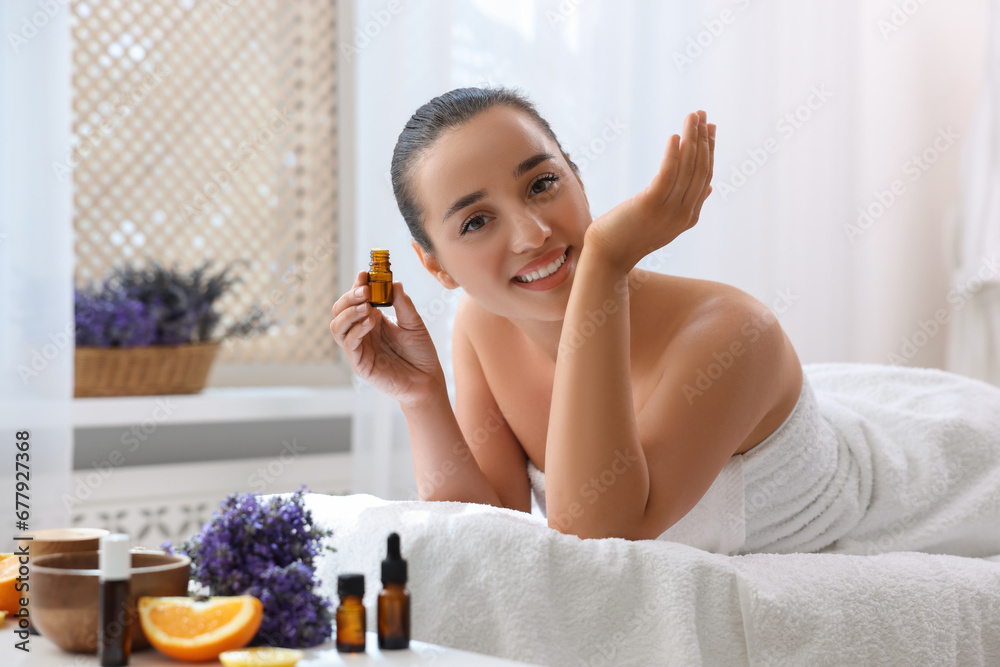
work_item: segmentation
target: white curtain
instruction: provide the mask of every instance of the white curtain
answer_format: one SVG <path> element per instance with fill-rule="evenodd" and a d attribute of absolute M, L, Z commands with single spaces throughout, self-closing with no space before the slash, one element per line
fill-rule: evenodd
<path fill-rule="evenodd" d="M 945 237 L 947 218 L 960 197 L 959 147 L 967 133 L 983 69 L 988 0 L 954 3 L 844 2 L 832 3 L 736 0 L 692 2 L 565 0 L 412 0 L 403 3 L 357 0 L 351 57 L 357 66 L 357 263 L 364 268 L 371 246 L 391 249 L 395 279 L 403 281 L 427 320 L 447 375 L 451 379 L 449 339 L 456 295 L 443 289 L 419 264 L 392 196 L 388 172 L 393 145 L 406 120 L 419 105 L 454 87 L 499 84 L 519 87 L 533 99 L 567 150 L 579 162 L 595 217 L 647 184 L 654 173 L 669 135 L 680 132 L 685 113 L 704 108 L 718 128 L 713 194 L 704 207 L 699 225 L 639 265 L 662 272 L 729 283 L 757 297 L 775 311 L 804 362 L 855 361 L 942 367 L 945 359 L 945 328 L 928 323 L 939 310 L 953 315 Z M 399 409 L 366 386 L 354 444 L 357 488 L 386 497 L 415 497 L 406 425 Z"/>
<path fill-rule="evenodd" d="M 952 300 L 962 307 L 953 320 L 948 342 L 947 369 L 1000 385 L 1000 0 L 993 0 L 990 27 L 988 55 L 977 112 L 964 147 L 962 170 L 962 206 L 956 220 L 952 259 Z"/>
<path fill-rule="evenodd" d="M 27 511 L 29 529 L 69 526 L 69 516 L 61 497 L 68 491 L 72 461 L 71 397 L 74 342 L 73 330 L 71 188 L 56 178 L 51 164 L 64 158 L 70 138 L 70 35 L 67 3 L 39 3 L 32 0 L 6 0 L 0 8 L 0 33 L 4 41 L 0 54 L 0 295 L 0 480 L 0 516 L 2 520 L 2 551 L 10 551 L 13 536 L 21 531 L 14 510 Z M 26 443 L 28 479 L 15 476 L 26 469 L 16 466 L 17 442 Z M 28 508 L 15 508 L 17 483 L 27 481 Z"/>

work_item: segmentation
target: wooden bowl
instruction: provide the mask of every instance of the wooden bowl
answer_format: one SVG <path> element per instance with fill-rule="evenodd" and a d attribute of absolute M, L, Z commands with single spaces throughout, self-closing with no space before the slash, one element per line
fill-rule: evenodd
<path fill-rule="evenodd" d="M 54 553 L 64 553 L 99 550 L 99 538 L 109 534 L 109 530 L 94 528 L 61 528 L 59 529 L 47 529 L 24 532 L 15 536 L 18 553 L 28 552 L 31 562 L 38 557 Z M 29 611 L 31 608 L 31 586 L 20 594 L 29 601 Z M 30 629 L 36 629 L 34 625 L 33 614 L 29 614 L 28 621 Z"/>
<path fill-rule="evenodd" d="M 98 550 L 100 538 L 109 534 L 109 530 L 93 528 L 65 528 L 30 531 L 16 535 L 15 538 L 18 542 L 18 547 L 28 549 L 32 559 L 41 556 L 53 553 L 63 553 Z"/>
<path fill-rule="evenodd" d="M 31 613 L 35 629 L 66 652 L 96 653 L 97 645 L 99 590 L 98 550 L 83 552 L 51 554 L 31 560 Z M 148 648 L 149 644 L 142 630 L 135 608 L 136 598 L 143 596 L 187 596 L 190 558 L 182 554 L 169 555 L 161 551 L 132 549 L 131 596 L 129 615 L 133 651 Z"/>

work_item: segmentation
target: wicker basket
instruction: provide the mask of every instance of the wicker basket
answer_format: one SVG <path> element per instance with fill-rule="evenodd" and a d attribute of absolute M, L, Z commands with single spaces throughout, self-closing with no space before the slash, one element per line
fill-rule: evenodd
<path fill-rule="evenodd" d="M 127 348 L 107 348 L 77 347 L 75 351 L 75 397 L 181 394 L 197 393 L 204 388 L 209 371 L 220 346 L 218 342 L 189 344 L 173 346 L 154 346 Z"/>

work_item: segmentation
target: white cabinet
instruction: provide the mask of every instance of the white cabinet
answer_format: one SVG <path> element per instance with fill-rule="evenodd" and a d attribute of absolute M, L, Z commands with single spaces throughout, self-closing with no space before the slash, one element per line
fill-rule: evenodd
<path fill-rule="evenodd" d="M 221 452 L 216 460 L 196 462 L 182 461 L 152 465 L 128 465 L 126 451 L 114 450 L 91 466 L 73 471 L 71 489 L 61 498 L 74 526 L 98 527 L 130 534 L 134 544 L 154 548 L 169 540 L 178 542 L 199 529 L 229 493 L 255 491 L 267 494 L 291 492 L 304 484 L 312 493 L 351 494 L 351 452 L 305 453 L 287 443 L 278 454 L 261 458 L 237 458 L 239 452 Z M 125 435 L 137 429 L 143 435 L 165 424 L 202 424 L 346 417 L 352 415 L 354 394 L 353 388 L 280 387 L 209 388 L 198 395 L 75 399 L 72 404 L 75 428 L 120 427 Z"/>

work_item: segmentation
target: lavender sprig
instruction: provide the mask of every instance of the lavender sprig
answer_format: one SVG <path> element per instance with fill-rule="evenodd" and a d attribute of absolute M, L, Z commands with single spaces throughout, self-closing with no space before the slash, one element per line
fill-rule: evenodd
<path fill-rule="evenodd" d="M 331 636 L 333 612 L 330 601 L 316 593 L 315 558 L 325 548 L 321 542 L 333 533 L 313 525 L 311 512 L 304 505 L 305 486 L 286 499 L 275 496 L 264 502 L 255 494 L 230 494 L 202 530 L 176 548 L 192 558 L 191 579 L 209 587 L 212 595 L 253 595 L 261 600 L 263 611 L 262 625 L 252 643 L 295 648 L 315 646 Z"/>

